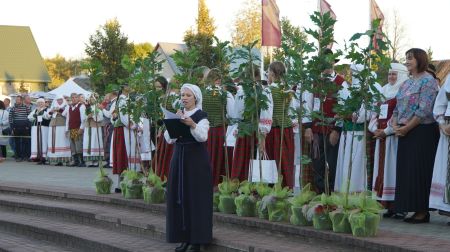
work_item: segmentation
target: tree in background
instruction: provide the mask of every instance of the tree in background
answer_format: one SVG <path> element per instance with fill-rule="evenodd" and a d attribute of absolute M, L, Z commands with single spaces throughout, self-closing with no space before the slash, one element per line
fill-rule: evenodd
<path fill-rule="evenodd" d="M 79 75 L 83 72 L 82 66 L 83 60 L 69 60 L 62 56 L 58 54 L 53 58 L 47 58 L 43 60 L 47 68 L 52 81 L 49 85 L 49 89 L 54 89 L 58 87 L 68 79 L 71 77 Z"/>
<path fill-rule="evenodd" d="M 132 60 L 143 59 L 147 57 L 150 52 L 152 52 L 154 48 L 153 45 L 147 42 L 143 42 L 145 43 L 141 43 L 135 44 L 133 45 L 133 49 L 132 53 L 130 57 Z"/>
<path fill-rule="evenodd" d="M 430 47 L 429 46 L 427 50 L 426 50 L 428 57 L 429 62 L 431 63 L 433 59 L 433 52 L 431 46 Z"/>
<path fill-rule="evenodd" d="M 117 84 L 122 80 L 127 78 L 129 74 L 124 68 L 121 63 L 123 57 L 131 55 L 133 51 L 133 44 L 128 42 L 128 37 L 120 31 L 121 26 L 116 18 L 106 22 L 104 25 L 97 29 L 95 33 L 89 37 L 89 42 L 86 46 L 85 52 L 89 56 L 88 61 L 90 65 L 96 65 L 101 72 L 96 74 L 101 76 L 101 78 L 92 78 L 93 89 L 100 94 L 103 94 L 107 85 L 112 84 Z"/>
<path fill-rule="evenodd" d="M 205 0 L 199 0 L 198 3 L 198 17 L 196 21 L 197 23 L 197 30 L 198 34 L 203 34 L 208 35 L 212 37 L 214 35 L 216 28 L 214 24 L 214 20 L 209 14 L 209 10 L 206 4 Z"/>
<path fill-rule="evenodd" d="M 255 46 L 260 49 L 261 45 L 261 6 L 260 1 L 256 0 L 247 0 L 237 14 L 234 21 L 234 26 L 232 30 L 232 45 L 236 47 L 241 46 L 247 45 L 255 41 L 259 41 Z"/>
<path fill-rule="evenodd" d="M 199 54 L 197 66 L 206 66 L 210 68 L 215 67 L 217 61 L 215 60 L 213 47 L 215 27 L 214 24 L 214 19 L 209 16 L 209 10 L 206 5 L 205 0 L 199 0 L 198 16 L 196 20 L 197 24 L 197 32 L 191 29 L 186 32 L 184 37 L 184 41 L 189 49 L 195 49 Z"/>
<path fill-rule="evenodd" d="M 385 20 L 383 29 L 386 33 L 387 37 L 391 42 L 391 46 L 389 49 L 389 57 L 395 62 L 404 62 L 405 58 L 404 53 L 407 48 L 408 40 L 406 28 L 400 17 L 397 9 L 395 8 L 387 20 Z"/>

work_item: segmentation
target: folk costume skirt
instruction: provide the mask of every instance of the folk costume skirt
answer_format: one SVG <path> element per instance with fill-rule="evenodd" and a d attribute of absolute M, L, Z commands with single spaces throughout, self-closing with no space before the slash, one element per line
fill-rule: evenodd
<path fill-rule="evenodd" d="M 294 142 L 294 135 L 292 127 L 282 129 L 278 127 L 272 129 L 266 137 L 265 143 L 266 151 L 270 160 L 276 160 L 277 168 L 280 170 L 283 177 L 283 185 L 293 189 L 294 183 L 294 153 L 295 149 Z M 280 154 L 281 136 L 281 132 L 284 131 L 283 136 L 282 146 L 282 151 Z M 279 163 L 281 158 L 281 167 L 278 167 Z"/>
<path fill-rule="evenodd" d="M 435 159 L 430 195 L 429 203 L 429 207 L 432 208 L 448 212 L 450 212 L 450 204 L 444 201 L 448 177 L 450 175 L 449 172 L 448 160 L 449 156 L 449 136 L 445 135 L 441 130 L 440 137 Z"/>
<path fill-rule="evenodd" d="M 377 139 L 376 144 L 374 156 L 374 163 L 373 180 L 372 184 L 376 199 L 383 201 L 394 201 L 395 197 L 396 173 L 397 165 L 396 167 L 397 158 L 398 140 L 398 136 L 392 135 L 387 137 L 384 139 Z"/>
<path fill-rule="evenodd" d="M 97 127 L 87 127 L 84 129 L 83 138 L 83 160 L 86 161 L 102 161 L 104 156 L 103 139 L 103 131 L 101 127 L 95 128 Z"/>
<path fill-rule="evenodd" d="M 395 211 L 400 212 L 408 212 L 427 211 L 429 206 L 429 196 L 435 158 L 436 151 L 439 139 L 439 130 L 436 123 L 430 124 L 421 124 L 410 131 L 403 137 L 399 137 L 398 143 L 395 200 Z"/>
<path fill-rule="evenodd" d="M 213 179 L 213 185 L 216 187 L 221 180 L 221 176 L 225 174 L 225 150 L 224 127 L 210 127 L 208 133 L 207 148 L 209 156 L 209 159 L 211 163 Z"/>
<path fill-rule="evenodd" d="M 110 162 L 113 168 L 113 174 L 121 174 L 124 170 L 128 168 L 128 158 L 125 140 L 124 127 L 115 127 L 113 133 L 113 137 L 111 141 Z"/>
<path fill-rule="evenodd" d="M 40 159 L 45 158 L 47 157 L 48 145 L 48 135 L 49 127 L 47 126 L 32 126 L 31 131 L 31 154 L 30 158 L 33 159 Z"/>
<path fill-rule="evenodd" d="M 206 244 L 210 243 L 212 239 L 213 191 L 211 169 L 205 144 L 197 142 L 185 143 L 178 143 L 177 141 L 171 162 L 167 191 L 166 236 L 167 241 L 172 243 L 187 242 L 191 244 Z"/>
<path fill-rule="evenodd" d="M 49 128 L 48 139 L 48 147 L 47 156 L 50 163 L 60 163 L 58 162 L 65 163 L 71 161 L 71 154 L 70 143 L 69 139 L 66 135 L 65 126 L 53 126 Z"/>
<path fill-rule="evenodd" d="M 240 180 L 238 181 L 243 181 L 248 179 L 250 159 L 254 159 L 257 148 L 256 144 L 257 142 L 256 136 L 246 136 L 242 137 L 239 137 L 237 140 L 233 155 L 233 160 L 231 172 L 231 178 L 236 178 Z M 254 153 L 252 153 L 252 144 L 254 147 Z"/>

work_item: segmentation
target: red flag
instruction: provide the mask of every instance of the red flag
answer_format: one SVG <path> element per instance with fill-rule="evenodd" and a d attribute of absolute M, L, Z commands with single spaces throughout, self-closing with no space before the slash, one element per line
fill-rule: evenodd
<path fill-rule="evenodd" d="M 372 25 L 372 24 L 375 20 L 380 19 L 379 28 L 378 26 L 377 33 L 372 39 L 373 46 L 375 50 L 379 50 L 378 49 L 377 39 L 381 39 L 382 37 L 382 28 L 384 21 L 384 16 L 375 0 L 371 0 L 370 3 L 370 13 L 371 27 Z"/>
<path fill-rule="evenodd" d="M 262 0 L 262 46 L 270 46 L 281 47 L 281 27 L 279 17 L 279 10 L 275 0 Z"/>
<path fill-rule="evenodd" d="M 334 12 L 331 8 L 331 6 L 328 2 L 324 0 L 320 0 L 319 10 L 321 14 L 322 15 L 323 15 L 328 12 L 330 13 L 330 15 L 333 20 L 336 20 L 336 16 Z"/>

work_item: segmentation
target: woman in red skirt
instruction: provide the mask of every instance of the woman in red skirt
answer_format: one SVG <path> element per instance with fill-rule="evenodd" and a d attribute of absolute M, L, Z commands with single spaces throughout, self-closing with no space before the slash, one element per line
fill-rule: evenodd
<path fill-rule="evenodd" d="M 295 149 L 294 142 L 294 137 L 292 125 L 292 121 L 288 115 L 291 113 L 290 105 L 292 98 L 291 99 L 292 91 L 281 82 L 286 71 L 285 66 L 280 62 L 276 61 L 270 64 L 268 80 L 269 83 L 273 101 L 273 107 L 272 126 L 270 131 L 266 138 L 265 145 L 268 157 L 272 160 L 276 160 L 277 166 L 283 176 L 283 184 L 292 188 L 294 185 L 294 153 Z"/>

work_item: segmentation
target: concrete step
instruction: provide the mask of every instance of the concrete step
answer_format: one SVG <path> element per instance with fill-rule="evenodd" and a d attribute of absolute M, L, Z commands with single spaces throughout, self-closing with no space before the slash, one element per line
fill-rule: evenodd
<path fill-rule="evenodd" d="M 0 211 L 0 230 L 7 230 L 10 232 L 18 233 L 30 238 L 70 247 L 80 251 L 117 252 L 123 252 L 134 251 L 138 252 L 151 251 L 173 251 L 173 245 L 147 237 L 131 234 L 121 233 L 101 228 L 57 220 L 50 217 L 40 217 L 19 213 L 15 213 Z"/>
<path fill-rule="evenodd" d="M 400 230 L 380 229 L 377 237 L 365 238 L 360 238 L 347 234 L 339 234 L 328 231 L 322 231 L 316 230 L 311 227 L 298 227 L 285 223 L 275 223 L 255 218 L 242 218 L 235 215 L 230 215 L 214 213 L 214 237 L 213 246 L 208 249 L 215 251 L 222 251 L 223 249 L 249 251 L 296 251 L 306 245 L 311 252 L 320 248 L 321 251 L 450 251 L 450 240 L 446 239 L 444 235 L 440 237 L 433 237 L 405 232 Z M 165 227 L 165 205 L 147 205 L 141 200 L 125 200 L 119 194 L 105 195 L 97 195 L 91 190 L 21 184 L 19 187 L 13 183 L 0 182 L 0 203 L 5 211 L 20 211 L 30 214 L 44 216 L 50 212 L 55 216 L 64 220 L 73 219 L 81 223 L 85 223 L 108 228 L 114 227 L 118 231 L 125 231 L 148 236 L 158 239 L 164 239 Z M 426 224 L 423 228 L 427 228 Z"/>
<path fill-rule="evenodd" d="M 156 239 L 163 242 L 165 238 L 165 216 L 160 214 L 130 209 L 126 209 L 115 206 L 101 205 L 95 204 L 56 200 L 52 199 L 26 195 L 0 194 L 0 212 L 8 213 L 12 214 L 16 213 L 29 216 L 36 216 L 40 218 L 48 218 L 78 225 L 89 225 L 106 229 L 113 231 L 139 235 Z M 298 247 L 312 251 L 318 250 L 323 251 L 356 251 L 348 247 L 337 244 L 325 244 L 315 239 L 306 239 L 302 237 L 287 236 L 282 234 L 264 233 L 249 229 L 238 229 L 221 225 L 215 225 L 214 230 L 214 240 L 212 245 L 208 247 L 208 251 L 298 251 Z"/>
<path fill-rule="evenodd" d="M 16 233 L 11 233 L 3 231 L 0 231 L 0 252 L 28 252 L 32 251 L 35 252 L 76 252 L 81 250 L 73 249 L 60 245 L 53 244 L 49 242 L 39 240 L 31 239 L 28 237 L 23 236 Z"/>

